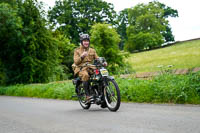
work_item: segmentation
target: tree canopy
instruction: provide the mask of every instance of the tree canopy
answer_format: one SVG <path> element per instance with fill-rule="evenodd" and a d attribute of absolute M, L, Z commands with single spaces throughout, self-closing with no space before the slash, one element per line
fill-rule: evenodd
<path fill-rule="evenodd" d="M 115 73 L 117 69 L 118 71 L 119 69 L 119 68 L 124 66 L 124 59 L 122 54 L 120 54 L 120 51 L 118 45 L 120 41 L 120 37 L 116 31 L 111 25 L 107 24 L 102 24 L 98 23 L 93 26 L 91 30 L 91 42 L 92 46 L 94 46 L 97 51 L 97 52 L 101 57 L 105 57 L 108 63 L 109 63 L 109 67 L 108 67 L 111 72 Z"/>
<path fill-rule="evenodd" d="M 89 33 L 90 30 L 93 24 L 105 22 L 113 25 L 117 22 L 115 22 L 116 13 L 112 4 L 106 2 L 102 0 L 57 0 L 54 7 L 53 8 L 49 10 L 48 15 L 49 21 L 53 23 L 53 25 L 59 26 L 58 27 L 58 29 L 64 33 L 67 37 L 69 37 L 72 42 L 78 44 L 79 42 L 79 34 L 83 32 L 84 33 Z"/>
<path fill-rule="evenodd" d="M 122 50 L 124 48 L 124 44 L 127 39 L 127 35 L 126 31 L 128 26 L 128 8 L 125 9 L 119 12 L 119 15 L 117 17 L 117 31 L 121 38 L 120 45 L 119 43 L 119 48 Z"/>
<path fill-rule="evenodd" d="M 129 51 L 139 50 L 144 49 L 151 49 L 151 48 L 159 46 L 165 42 L 174 41 L 174 38 L 170 27 L 169 22 L 166 18 L 171 17 L 175 17 L 179 16 L 177 10 L 175 10 L 159 2 L 155 1 L 151 2 L 147 3 L 149 4 L 139 4 L 132 8 L 128 9 L 128 22 L 129 26 L 128 26 L 126 31 L 127 33 L 127 39 L 125 48 Z"/>
<path fill-rule="evenodd" d="M 40 3 L 35 0 L 28 0 L 22 1 L 18 0 L 16 3 L 15 7 L 11 7 L 9 4 L 3 3 L 0 4 L 0 30 L 1 28 L 0 37 L 1 45 L 0 54 L 0 58 L 2 63 L 4 67 L 4 71 L 6 75 L 6 83 L 25 83 L 44 82 L 48 82 L 54 79 L 59 63 L 58 57 L 59 57 L 58 45 L 52 35 L 50 31 L 46 28 L 46 24 L 45 20 L 42 16 Z"/>

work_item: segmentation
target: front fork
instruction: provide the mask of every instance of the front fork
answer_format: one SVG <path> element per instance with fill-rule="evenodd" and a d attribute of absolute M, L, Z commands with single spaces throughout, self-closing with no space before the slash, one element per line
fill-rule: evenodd
<path fill-rule="evenodd" d="M 104 87 L 109 86 L 108 81 L 110 80 L 114 80 L 114 77 L 112 76 L 107 76 L 109 77 L 104 77 L 103 80 L 103 90 L 102 91 L 104 95 L 104 89 L 106 89 L 106 91 L 108 94 L 109 95 L 113 93 L 111 91 L 108 87 L 107 89 Z"/>

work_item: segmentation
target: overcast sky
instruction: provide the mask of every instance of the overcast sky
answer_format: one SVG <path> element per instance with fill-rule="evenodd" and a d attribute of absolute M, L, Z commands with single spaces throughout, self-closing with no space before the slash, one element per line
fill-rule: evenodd
<path fill-rule="evenodd" d="M 172 28 L 172 31 L 175 36 L 175 40 L 178 41 L 196 38 L 199 38 L 200 36 L 200 19 L 199 15 L 200 11 L 200 1 L 198 0 L 157 0 L 162 3 L 163 3 L 168 6 L 169 6 L 174 9 L 177 9 L 178 11 L 179 17 L 177 18 L 170 18 L 169 21 Z M 110 3 L 113 3 L 114 6 L 116 11 L 118 12 L 124 9 L 124 8 L 128 8 L 133 7 L 139 3 L 147 3 L 153 0 L 104 0 Z M 48 6 L 54 6 L 55 0 L 39 0 L 42 1 Z"/>

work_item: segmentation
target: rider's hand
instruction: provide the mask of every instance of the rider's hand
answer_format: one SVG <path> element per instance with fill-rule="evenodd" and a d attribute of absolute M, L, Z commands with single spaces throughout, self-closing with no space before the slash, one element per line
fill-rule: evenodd
<path fill-rule="evenodd" d="M 103 65 L 106 66 L 108 65 L 107 62 L 104 62 Z"/>
<path fill-rule="evenodd" d="M 89 55 L 88 54 L 87 52 L 83 52 L 81 55 L 81 58 L 83 58 Z"/>

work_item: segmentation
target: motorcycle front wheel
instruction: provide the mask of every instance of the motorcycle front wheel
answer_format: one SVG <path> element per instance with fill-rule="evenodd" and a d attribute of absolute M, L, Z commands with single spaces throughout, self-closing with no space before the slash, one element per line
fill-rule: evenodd
<path fill-rule="evenodd" d="M 107 83 L 104 89 L 104 95 L 107 106 L 109 110 L 115 112 L 119 109 L 121 101 L 120 95 L 120 91 L 118 86 L 115 80 L 111 79 L 109 79 L 108 78 Z"/>
<path fill-rule="evenodd" d="M 86 103 L 85 91 L 82 85 L 80 85 L 78 91 L 78 99 L 80 104 L 83 109 L 89 109 L 91 105 L 91 103 Z"/>

